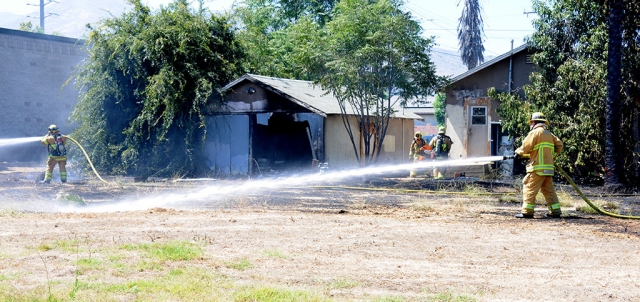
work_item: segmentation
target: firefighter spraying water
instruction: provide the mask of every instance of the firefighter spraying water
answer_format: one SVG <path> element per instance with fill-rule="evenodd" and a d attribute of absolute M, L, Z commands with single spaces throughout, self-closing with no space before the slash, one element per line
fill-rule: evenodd
<path fill-rule="evenodd" d="M 67 172 L 66 168 L 67 156 L 66 158 L 67 152 L 65 145 L 67 138 L 60 133 L 58 126 L 53 124 L 49 126 L 47 135 L 42 138 L 41 143 L 47 147 L 48 153 L 47 166 L 44 179 L 42 182 L 47 184 L 51 183 L 53 176 L 53 170 L 57 164 L 59 168 L 60 180 L 63 184 L 67 182 Z"/>

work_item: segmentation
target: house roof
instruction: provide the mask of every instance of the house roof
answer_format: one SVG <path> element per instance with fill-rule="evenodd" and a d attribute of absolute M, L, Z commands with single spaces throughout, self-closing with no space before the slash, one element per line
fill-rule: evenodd
<path fill-rule="evenodd" d="M 526 50 L 528 45 L 527 43 L 522 45 L 507 52 L 479 65 L 474 68 L 467 71 L 451 79 L 450 85 L 475 73 L 495 64 L 512 55 Z"/>
<path fill-rule="evenodd" d="M 338 101 L 335 97 L 311 82 L 307 81 L 270 77 L 251 74 L 246 74 L 223 87 L 223 90 L 227 90 L 244 81 L 250 81 L 264 88 L 280 95 L 297 104 L 323 116 L 342 114 Z M 411 119 L 422 119 L 421 117 L 397 105 L 393 107 L 397 110 L 392 117 Z"/>

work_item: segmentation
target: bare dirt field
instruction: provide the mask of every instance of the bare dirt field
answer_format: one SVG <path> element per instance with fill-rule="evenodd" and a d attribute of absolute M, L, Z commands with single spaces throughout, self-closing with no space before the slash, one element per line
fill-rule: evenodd
<path fill-rule="evenodd" d="M 0 300 L 115 301 L 519 301 L 640 301 L 640 222 L 575 211 L 583 204 L 569 186 L 559 185 L 564 213 L 562 219 L 544 218 L 545 206 L 538 205 L 535 219 L 520 220 L 513 218 L 520 206 L 517 185 L 500 183 L 442 181 L 437 183 L 423 178 L 359 178 L 341 182 L 290 186 L 252 187 L 249 181 L 222 180 L 135 182 L 126 178 L 110 178 L 110 185 L 91 179 L 72 178 L 70 183 L 36 184 L 44 165 L 2 163 L 0 169 Z M 596 197 L 601 201 L 617 205 L 622 213 L 640 215 L 639 196 Z M 174 250 L 183 251 L 180 257 L 167 256 Z M 585 190 L 594 197 L 597 189 Z"/>

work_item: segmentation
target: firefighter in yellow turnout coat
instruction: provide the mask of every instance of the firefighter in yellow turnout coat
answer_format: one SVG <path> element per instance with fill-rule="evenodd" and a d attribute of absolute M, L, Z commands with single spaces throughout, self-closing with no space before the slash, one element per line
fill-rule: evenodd
<path fill-rule="evenodd" d="M 47 167 L 43 183 L 50 183 L 53 177 L 53 171 L 56 165 L 59 165 L 61 183 L 67 182 L 66 159 L 67 161 L 65 144 L 66 142 L 66 137 L 59 133 L 59 128 L 55 125 L 50 125 L 48 129 L 49 131 L 45 137 L 40 142 L 47 147 L 49 155 L 47 161 Z"/>
<path fill-rule="evenodd" d="M 549 123 L 544 115 L 539 112 L 531 114 L 529 125 L 531 130 L 523 142 L 521 147 L 515 151 L 516 156 L 529 155 L 530 159 L 526 169 L 527 173 L 523 180 L 523 205 L 521 214 L 516 215 L 517 218 L 533 218 L 534 212 L 536 196 L 540 190 L 545 198 L 549 211 L 548 217 L 559 218 L 561 214 L 561 207 L 553 185 L 554 165 L 554 156 L 562 152 L 563 144 L 560 139 L 546 129 Z"/>
<path fill-rule="evenodd" d="M 416 132 L 413 140 L 410 146 L 410 151 L 409 155 L 413 160 L 414 163 L 425 160 L 431 153 L 431 149 L 428 145 L 426 141 L 422 137 L 422 132 Z M 410 177 L 416 177 L 417 173 L 416 169 L 412 169 L 410 172 Z"/>

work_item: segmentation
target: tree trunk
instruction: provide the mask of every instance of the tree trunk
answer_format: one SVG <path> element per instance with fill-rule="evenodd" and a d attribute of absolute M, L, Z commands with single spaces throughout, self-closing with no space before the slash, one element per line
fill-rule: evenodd
<path fill-rule="evenodd" d="M 621 26 L 623 14 L 622 0 L 610 0 L 609 24 L 608 61 L 606 114 L 605 145 L 605 162 L 606 168 L 605 187 L 610 190 L 615 191 L 621 188 L 622 159 L 623 157 L 618 154 L 621 150 L 620 145 L 620 120 L 621 114 L 620 105 L 621 73 L 621 57 L 622 37 Z"/>

